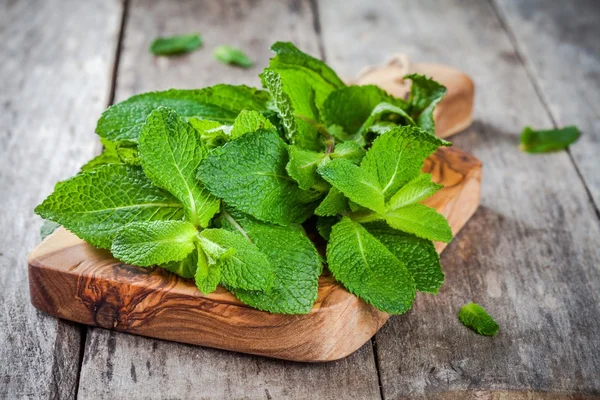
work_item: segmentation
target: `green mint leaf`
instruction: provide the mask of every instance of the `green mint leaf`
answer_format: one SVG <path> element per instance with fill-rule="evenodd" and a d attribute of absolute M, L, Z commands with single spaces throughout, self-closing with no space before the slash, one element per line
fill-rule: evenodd
<path fill-rule="evenodd" d="M 463 306 L 458 313 L 458 317 L 464 325 L 472 329 L 481 335 L 490 336 L 496 335 L 499 329 L 499 325 L 494 320 L 486 311 L 482 306 L 472 302 Z"/>
<path fill-rule="evenodd" d="M 180 220 L 183 215 L 183 207 L 179 201 L 167 192 L 153 185 L 140 168 L 119 164 L 110 164 L 84 172 L 57 184 L 54 191 L 35 211 L 43 218 L 57 222 L 94 246 L 108 249 L 118 231 L 125 225 L 130 223 L 157 220 Z"/>
<path fill-rule="evenodd" d="M 277 54 L 270 60 L 270 67 L 276 70 L 283 69 L 293 69 L 301 71 L 310 78 L 308 80 L 312 87 L 326 87 L 329 89 L 320 89 L 325 92 L 329 92 L 346 86 L 333 70 L 323 62 L 301 51 L 289 42 L 277 42 L 271 46 L 271 50 Z M 326 96 L 324 96 L 323 101 L 325 100 Z"/>
<path fill-rule="evenodd" d="M 297 225 L 292 225 L 285 227 L 261 222 L 249 216 L 233 212 L 228 212 L 223 214 L 220 220 L 224 228 L 245 234 L 258 248 L 262 252 L 269 257 L 270 263 L 274 268 L 275 278 L 272 288 L 266 291 L 253 291 L 232 289 L 233 293 L 243 302 L 253 307 L 274 313 L 295 314 L 304 314 L 310 312 L 317 298 L 318 286 L 318 279 L 322 269 L 321 260 L 313 244 L 306 236 L 301 226 Z"/>
<path fill-rule="evenodd" d="M 226 45 L 222 45 L 217 47 L 214 51 L 214 55 L 216 59 L 226 64 L 235 65 L 246 68 L 252 67 L 254 63 L 244 52 L 236 48 Z"/>
<path fill-rule="evenodd" d="M 373 144 L 362 161 L 361 168 L 368 176 L 376 177 L 386 200 L 396 193 L 400 188 L 420 174 L 424 160 L 434 152 L 438 147 L 451 145 L 450 143 L 427 133 L 419 128 L 408 126 L 400 126 L 393 129 L 374 140 Z M 351 198 L 354 201 L 359 202 Z"/>
<path fill-rule="evenodd" d="M 402 105 L 406 103 L 400 99 L 396 99 L 378 87 L 373 85 L 367 85 L 365 86 L 350 86 L 342 88 L 332 92 L 327 98 L 324 104 L 323 113 L 324 122 L 328 125 L 334 125 L 341 126 L 345 132 L 349 134 L 347 140 L 353 140 L 358 137 L 356 134 L 360 129 L 363 124 L 369 117 L 376 106 L 383 102 Z"/>
<path fill-rule="evenodd" d="M 524 128 L 521 134 L 520 141 L 520 150 L 531 153 L 542 153 L 558 151 L 565 149 L 570 145 L 578 140 L 581 134 L 579 130 L 576 126 L 568 126 L 560 129 L 540 130 L 534 130 L 528 126 Z"/>
<path fill-rule="evenodd" d="M 267 256 L 245 237 L 239 233 L 230 231 L 223 229 L 206 229 L 200 232 L 200 237 L 212 242 L 212 246 L 208 246 L 204 241 L 200 242 L 203 250 L 210 256 L 209 251 L 211 251 L 216 247 L 220 247 L 224 253 L 217 255 L 221 271 L 221 283 L 227 287 L 250 290 L 266 290 L 272 287 L 275 278 L 274 269 L 271 265 Z M 227 253 L 232 248 L 233 252 Z M 224 258 L 223 254 L 228 254 Z"/>
<path fill-rule="evenodd" d="M 53 221 L 48 220 L 44 220 L 44 221 L 40 229 L 40 234 L 41 240 L 43 240 L 61 226 L 61 225 Z"/>
<path fill-rule="evenodd" d="M 372 222 L 363 226 L 393 254 L 404 263 L 412 275 L 414 279 L 417 290 L 422 292 L 437 293 L 444 280 L 444 274 L 441 268 L 439 256 L 433 244 L 430 240 L 423 239 L 411 234 L 392 229 L 383 222 Z"/>
<path fill-rule="evenodd" d="M 166 37 L 160 37 L 155 39 L 151 44 L 149 49 L 152 54 L 157 55 L 170 55 L 181 54 L 191 52 L 201 47 L 203 43 L 199 35 L 197 34 L 189 34 L 185 35 L 177 35 Z"/>
<path fill-rule="evenodd" d="M 319 216 L 333 216 L 344 213 L 348 208 L 348 201 L 344 194 L 334 187 L 332 187 L 326 196 L 315 210 L 315 214 Z"/>
<path fill-rule="evenodd" d="M 358 131 L 357 137 L 363 137 L 368 132 L 372 132 L 379 135 L 386 132 L 397 124 L 406 125 L 411 125 L 415 126 L 416 124 L 404 109 L 396 105 L 385 102 L 383 102 L 376 105 L 372 110 L 370 114 Z"/>
<path fill-rule="evenodd" d="M 95 157 L 89 161 L 81 167 L 81 171 L 88 171 L 93 169 L 99 166 L 110 164 L 118 164 L 122 163 L 117 153 L 116 148 L 116 144 L 108 140 L 100 138 L 100 140 L 104 148 L 101 154 Z"/>
<path fill-rule="evenodd" d="M 197 267 L 195 275 L 195 284 L 202 293 L 207 294 L 213 292 L 221 281 L 221 262 L 211 263 L 209 260 L 199 241 L 196 243 L 197 251 Z"/>
<path fill-rule="evenodd" d="M 355 142 L 351 141 L 347 141 L 336 145 L 333 153 L 329 155 L 332 159 L 341 158 L 346 159 L 354 164 L 359 165 L 364 157 L 366 153 L 363 147 L 359 144 Z"/>
<path fill-rule="evenodd" d="M 329 240 L 332 228 L 340 219 L 336 217 L 326 216 L 327 217 L 318 216 L 316 224 L 316 228 L 320 236 L 325 240 Z"/>
<path fill-rule="evenodd" d="M 390 199 L 387 206 L 387 210 L 393 210 L 422 201 L 434 194 L 444 186 L 431 181 L 431 174 L 421 174 L 410 181 L 398 190 Z"/>
<path fill-rule="evenodd" d="M 241 110 L 247 110 L 266 111 L 269 96 L 267 92 L 241 85 L 237 86 L 222 84 L 197 90 L 178 90 L 172 89 L 167 91 L 143 93 L 132 97 L 108 108 L 102 115 L 95 130 L 101 137 L 114 141 L 125 139 L 137 140 L 142 126 L 145 122 L 148 115 L 155 109 L 161 106 L 169 107 L 185 118 L 196 117 L 232 124 Z"/>
<path fill-rule="evenodd" d="M 316 184 L 321 180 L 319 175 L 317 173 L 317 167 L 327 159 L 327 154 L 315 152 L 308 150 L 304 150 L 297 146 L 291 145 L 293 146 L 289 146 L 289 161 L 286 166 L 286 170 L 290 176 L 296 181 L 301 189 L 307 190 Z"/>
<path fill-rule="evenodd" d="M 260 130 L 274 130 L 275 126 L 262 114 L 256 111 L 243 110 L 236 118 L 230 133 L 231 139 L 235 139 L 247 133 L 251 133 Z"/>
<path fill-rule="evenodd" d="M 187 220 L 196 226 L 206 227 L 210 220 L 219 209 L 219 200 L 210 194 L 196 179 L 196 171 L 207 151 L 201 143 L 200 136 L 192 126 L 180 118 L 175 111 L 162 107 L 153 111 L 149 116 L 142 130 L 139 141 L 139 149 L 143 170 L 153 183 L 171 193 L 183 203 Z"/>
<path fill-rule="evenodd" d="M 280 116 L 286 135 L 290 142 L 306 149 L 318 151 L 324 146 L 319 138 L 318 125 L 319 116 L 315 104 L 315 92 L 307 83 L 299 72 L 292 70 L 281 72 L 266 68 L 260 76 L 273 98 L 273 106 Z"/>
<path fill-rule="evenodd" d="M 126 225 L 120 229 L 113 241 L 111 248 L 113 256 L 126 263 L 145 267 L 183 260 L 194 250 L 194 238 L 198 231 L 190 222 L 178 221 L 151 221 L 149 222 L 136 222 Z"/>
<path fill-rule="evenodd" d="M 211 152 L 200 165 L 198 176 L 209 191 L 235 209 L 251 215 L 263 221 L 284 225 L 304 222 L 312 213 L 319 195 L 301 190 L 293 179 L 288 176 L 285 168 L 288 162 L 288 147 L 275 131 L 256 131 L 242 136 Z"/>
<path fill-rule="evenodd" d="M 444 216 L 440 214 L 434 209 L 421 204 L 411 204 L 385 213 L 385 220 L 392 228 L 416 235 L 421 238 L 448 243 L 452 240 L 453 236 L 450 226 Z"/>
<path fill-rule="evenodd" d="M 406 266 L 360 224 L 345 217 L 339 222 L 333 226 L 327 248 L 327 258 L 328 266 L 334 277 L 344 285 L 349 291 L 382 311 L 394 314 L 400 314 L 410 309 L 416 294 L 414 280 Z"/>
<path fill-rule="evenodd" d="M 442 99 L 446 95 L 447 90 L 444 86 L 433 80 L 423 75 L 417 74 L 412 74 L 403 77 L 412 81 L 410 97 L 409 98 L 409 113 L 416 122 L 419 127 L 424 130 L 433 135 L 435 134 L 435 123 L 433 117 L 433 112 L 435 107 Z"/>
<path fill-rule="evenodd" d="M 191 126 L 194 127 L 200 136 L 200 139 L 203 145 L 208 149 L 212 149 L 223 145 L 230 140 L 230 133 L 231 127 L 220 122 L 192 117 L 188 121 Z"/>
<path fill-rule="evenodd" d="M 192 278 L 195 276 L 198 264 L 198 253 L 195 248 L 187 257 L 182 260 L 178 261 L 171 262 L 160 265 L 160 267 L 169 271 L 177 275 L 187 279 Z"/>
<path fill-rule="evenodd" d="M 116 142 L 115 149 L 117 155 L 122 163 L 137 166 L 141 166 L 141 161 L 139 155 L 138 146 L 137 142 L 130 140 L 123 140 Z"/>
<path fill-rule="evenodd" d="M 318 171 L 321 176 L 335 188 L 342 192 L 344 195 L 354 202 L 378 213 L 384 213 L 384 196 L 379 184 L 376 180 L 377 175 L 370 175 L 363 169 L 353 164 L 349 161 L 345 159 L 335 159 L 319 168 Z"/>

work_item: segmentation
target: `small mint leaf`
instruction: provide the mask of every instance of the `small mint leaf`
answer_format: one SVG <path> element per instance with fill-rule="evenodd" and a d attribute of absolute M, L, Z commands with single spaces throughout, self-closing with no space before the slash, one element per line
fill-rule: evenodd
<path fill-rule="evenodd" d="M 253 66 L 253 62 L 244 52 L 239 49 L 226 45 L 221 45 L 216 48 L 213 53 L 216 59 L 222 62 L 222 63 L 239 66 L 245 68 L 249 68 Z"/>
<path fill-rule="evenodd" d="M 482 335 L 489 336 L 493 336 L 497 334 L 499 329 L 499 325 L 494 320 L 486 311 L 483 307 L 475 303 L 471 302 L 462 307 L 458 313 L 458 317 L 463 324 Z"/>
<path fill-rule="evenodd" d="M 177 35 L 166 37 L 160 37 L 155 39 L 151 44 L 149 49 L 152 54 L 157 55 L 173 55 L 187 53 L 202 47 L 202 40 L 198 34 L 189 34 L 185 35 Z"/>
<path fill-rule="evenodd" d="M 389 210 L 393 210 L 422 201 L 426 199 L 434 194 L 444 186 L 442 185 L 431 182 L 431 174 L 421 174 L 410 181 L 398 190 L 390 199 L 386 208 Z"/>
<path fill-rule="evenodd" d="M 520 150 L 531 153 L 544 153 L 558 151 L 565 149 L 578 140 L 581 134 L 579 130 L 576 126 L 568 126 L 560 129 L 540 130 L 534 130 L 528 126 L 521 132 L 520 143 L 521 141 Z"/>

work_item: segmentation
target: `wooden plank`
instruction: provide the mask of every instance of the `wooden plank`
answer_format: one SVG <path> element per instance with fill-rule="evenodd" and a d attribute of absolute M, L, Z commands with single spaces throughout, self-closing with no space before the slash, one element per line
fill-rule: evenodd
<path fill-rule="evenodd" d="M 299 364 L 156 340 L 91 328 L 88 332 L 79 393 L 82 398 L 109 398 L 122 397 L 125 392 L 130 399 L 153 398 L 321 398 L 327 399 L 355 397 L 362 398 L 379 398 L 379 388 L 372 347 L 369 343 L 352 355 L 339 361 L 319 365 Z M 200 3 L 192 0 L 171 2 L 155 1 L 131 1 L 117 83 L 116 100 L 122 100 L 135 93 L 172 87 L 183 88 L 201 87 L 219 82 L 258 84 L 257 73 L 268 61 L 270 44 L 276 40 L 291 40 L 314 54 L 318 54 L 318 39 L 313 27 L 313 15 L 308 1 L 293 1 L 271 2 L 265 0 L 248 2 L 211 0 Z M 184 33 L 199 31 L 205 39 L 204 48 L 192 54 L 175 58 L 154 58 L 147 54 L 147 46 L 154 37 L 161 34 Z M 223 43 L 239 46 L 257 61 L 257 67 L 247 70 L 224 66 L 213 59 L 212 48 Z"/>
<path fill-rule="evenodd" d="M 382 63 L 390 53 L 405 52 L 416 62 L 444 62 L 463 70 L 473 78 L 476 86 L 475 125 L 453 139 L 455 145 L 473 153 L 484 163 L 482 187 L 482 206 L 442 256 L 447 281 L 437 296 L 419 295 L 415 307 L 405 315 L 391 319 L 375 338 L 384 398 L 441 396 L 457 392 L 456 398 L 480 396 L 497 397 L 507 390 L 534 397 L 545 390 L 551 396 L 580 392 L 588 396 L 600 393 L 600 280 L 599 223 L 582 183 L 565 152 L 538 156 L 522 153 L 517 149 L 519 132 L 527 124 L 543 128 L 552 123 L 493 8 L 488 3 L 477 1 L 382 1 L 374 4 L 357 0 L 340 3 L 334 0 L 319 2 L 324 45 L 328 60 L 346 76 L 352 76 L 366 63 Z M 502 326 L 499 335 L 493 338 L 478 336 L 461 325 L 456 316 L 460 306 L 472 300 L 484 305 Z"/>
<path fill-rule="evenodd" d="M 28 257 L 30 290 L 33 305 L 39 309 L 57 317 L 94 326 L 168 340 L 289 360 L 311 362 L 336 360 L 345 357 L 358 349 L 374 335 L 389 318 L 389 314 L 380 311 L 348 292 L 330 276 L 321 277 L 316 301 L 311 312 L 305 315 L 291 315 L 273 314 L 249 307 L 238 300 L 233 294 L 221 287 L 209 295 L 200 294 L 193 280 L 182 279 L 160 268 L 149 269 L 125 265 L 111 256 L 109 252 L 95 248 L 64 229 L 60 229 L 37 246 Z M 445 187 L 425 202 L 446 217 L 453 232 L 458 232 L 479 206 L 480 192 L 481 163 L 474 157 L 453 148 L 441 148 L 426 161 L 424 170 L 431 174 L 434 182 L 441 183 Z M 443 251 L 445 244 L 439 243 L 438 251 Z"/>
<path fill-rule="evenodd" d="M 516 42 L 516 46 L 552 117 L 554 123 L 558 126 L 576 124 L 582 131 L 583 135 L 577 143 L 570 147 L 569 151 L 583 178 L 596 205 L 596 209 L 600 209 L 600 180 L 598 154 L 600 150 L 600 58 L 600 2 L 593 0 L 578 0 L 563 2 L 547 2 L 540 0 L 529 1 L 515 0 L 499 0 L 497 6 L 500 15 Z"/>
<path fill-rule="evenodd" d="M 34 215 L 32 210 L 50 192 L 57 181 L 73 175 L 84 162 L 94 154 L 96 143 L 93 137 L 94 122 L 108 101 L 111 73 L 122 8 L 118 1 L 89 2 L 48 0 L 22 2 L 0 1 L 0 88 L 0 219 L 3 230 L 0 240 L 0 347 L 0 398 L 52 398 L 75 399 L 79 364 L 81 332 L 78 326 L 39 313 L 31 306 L 27 286 L 27 272 L 24 261 L 27 254 L 39 241 L 40 218 Z"/>

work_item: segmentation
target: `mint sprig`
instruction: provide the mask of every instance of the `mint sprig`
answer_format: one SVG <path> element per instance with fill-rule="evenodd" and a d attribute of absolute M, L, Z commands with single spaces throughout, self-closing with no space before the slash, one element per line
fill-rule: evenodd
<path fill-rule="evenodd" d="M 301 314 L 310 312 L 317 297 L 318 279 L 326 265 L 335 278 L 351 292 L 381 310 L 398 314 L 410 309 L 417 291 L 436 293 L 445 278 L 432 240 L 451 241 L 452 233 L 445 218 L 421 202 L 442 188 L 421 171 L 425 159 L 446 142 L 433 136 L 433 109 L 445 92 L 443 86 L 421 75 L 409 76 L 413 83 L 409 100 L 397 99 L 375 86 L 346 86 L 329 66 L 288 43 L 278 42 L 271 48 L 277 53 L 260 76 L 267 91 L 241 86 L 221 85 L 195 90 L 173 90 L 141 94 L 110 107 L 102 114 L 96 130 L 106 151 L 85 165 L 80 174 L 57 185 L 54 192 L 35 210 L 39 215 L 65 227 L 92 245 L 108 249 L 121 261 L 144 267 L 158 266 L 195 282 L 199 290 L 208 294 L 221 285 L 252 307 L 275 313 Z M 323 261 L 314 243 L 322 244 L 326 241 Z"/>

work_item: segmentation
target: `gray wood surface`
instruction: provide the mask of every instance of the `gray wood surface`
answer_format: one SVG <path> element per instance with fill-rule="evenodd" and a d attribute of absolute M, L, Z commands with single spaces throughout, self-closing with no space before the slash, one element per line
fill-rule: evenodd
<path fill-rule="evenodd" d="M 531 78 L 538 88 L 540 95 L 557 126 L 575 124 L 584 132 L 579 142 L 570 147 L 573 162 L 576 164 L 595 202 L 597 211 L 600 207 L 600 156 L 600 87 L 600 2 L 593 0 L 567 1 L 521 0 L 499 0 L 497 8 L 514 40 Z"/>
<path fill-rule="evenodd" d="M 119 1 L 0 1 L 0 224 L 4 230 L 0 241 L 0 399 L 29 398 L 136 399 L 149 398 L 319 398 L 442 398 L 600 398 L 600 251 L 598 127 L 600 36 L 598 2 L 582 0 L 557 2 L 534 0 L 361 1 L 357 0 L 291 1 L 192 1 L 129 0 L 115 88 L 116 102 L 142 91 L 200 87 L 220 82 L 260 85 L 256 76 L 270 56 L 269 45 L 276 40 L 291 40 L 304 50 L 324 57 L 344 78 L 351 78 L 366 65 L 383 63 L 394 52 L 405 52 L 415 61 L 448 63 L 469 73 L 477 84 L 476 121 L 472 128 L 452 138 L 457 147 L 470 151 L 484 162 L 482 207 L 442 256 L 447 279 L 438 296 L 419 295 L 413 311 L 392 319 L 371 342 L 346 359 L 326 364 L 301 364 L 167 342 L 93 328 L 80 327 L 36 312 L 29 303 L 25 257 L 39 240 L 38 229 L 42 221 L 31 212 L 59 180 L 72 175 L 99 147 L 93 131 L 97 118 L 109 100 L 123 6 Z M 518 135 L 525 124 L 541 128 L 574 123 L 580 126 L 585 136 L 567 152 L 535 156 L 518 152 Z M 148 44 L 157 35 L 200 32 L 206 45 L 199 51 L 180 57 L 156 58 L 147 53 Z M 472 300 L 484 305 L 501 325 L 501 333 L 495 338 L 480 337 L 463 327 L 455 317 L 459 307 Z M 256 60 L 256 67 L 246 70 L 224 66 L 213 59 L 212 49 L 221 43 L 239 46 Z"/>
<path fill-rule="evenodd" d="M 126 392 L 129 399 L 156 398 L 213 398 L 218 399 L 241 398 L 317 398 L 321 399 L 358 398 L 379 398 L 379 389 L 374 356 L 370 342 L 350 357 L 337 362 L 314 365 L 286 362 L 116 333 L 89 327 L 85 349 L 79 393 L 80 398 L 118 398 Z M 208 1 L 201 3 L 192 0 L 179 2 L 149 1 L 132 1 L 129 7 L 116 89 L 116 102 L 139 92 L 171 88 L 195 88 L 222 82 L 260 85 L 257 75 L 271 56 L 269 48 L 274 40 L 292 40 L 308 51 L 318 53 L 317 35 L 313 26 L 313 16 L 309 2 L 227 1 Z M 206 44 L 201 50 L 185 56 L 172 58 L 155 58 L 147 52 L 147 45 L 155 36 L 194 31 L 202 32 Z M 232 44 L 240 47 L 256 58 L 258 66 L 247 70 L 222 65 L 213 58 L 212 49 L 220 44 Z"/>
<path fill-rule="evenodd" d="M 550 127 L 552 122 L 493 7 L 487 1 L 459 1 L 379 2 L 375 4 L 349 0 L 341 10 L 335 1 L 322 1 L 319 8 L 325 51 L 334 68 L 351 77 L 366 63 L 381 63 L 392 52 L 407 52 L 413 60 L 447 63 L 464 70 L 473 77 L 477 88 L 475 125 L 453 139 L 455 145 L 476 155 L 484 163 L 482 203 L 480 209 L 442 256 L 447 281 L 437 296 L 420 295 L 413 310 L 401 317 L 392 318 L 375 338 L 384 398 L 446 396 L 452 392 L 457 397 L 475 395 L 483 389 L 491 396 L 493 392 L 507 390 L 564 393 L 569 392 L 600 394 L 600 255 L 598 248 L 600 225 L 585 188 L 566 152 L 539 156 L 524 154 L 517 149 L 519 132 L 526 123 L 542 128 Z M 461 326 L 456 317 L 459 307 L 472 300 L 484 305 L 501 325 L 500 333 L 495 339 L 478 336 Z M 597 154 L 587 161 L 597 163 Z"/>
<path fill-rule="evenodd" d="M 26 255 L 39 241 L 40 218 L 33 214 L 32 209 L 51 192 L 55 182 L 71 176 L 95 152 L 94 123 L 107 103 L 121 9 L 119 1 L 106 1 L 88 4 L 75 0 L 46 0 L 42 1 L 0 1 L 0 8 L 0 195 L 0 333 L 0 399 L 42 398 L 75 399 L 79 368 L 81 328 L 74 324 L 58 320 L 36 311 L 30 304 L 28 285 Z"/>

